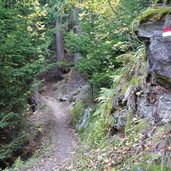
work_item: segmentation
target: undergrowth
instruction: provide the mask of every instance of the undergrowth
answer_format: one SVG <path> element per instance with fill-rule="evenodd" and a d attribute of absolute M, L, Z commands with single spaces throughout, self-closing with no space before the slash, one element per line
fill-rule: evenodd
<path fill-rule="evenodd" d="M 76 101 L 76 102 L 72 110 L 71 115 L 72 123 L 75 128 L 76 128 L 76 126 L 81 119 L 84 113 L 85 108 L 86 108 L 84 103 L 81 101 Z"/>
<path fill-rule="evenodd" d="M 156 169 L 160 171 L 166 171 L 168 168 L 166 163 L 166 159 L 162 162 L 162 155 L 161 151 L 153 152 L 152 150 L 161 140 L 166 135 L 168 131 L 159 131 L 162 135 L 157 136 L 160 127 L 156 127 L 150 126 L 147 120 L 139 118 L 130 110 L 127 114 L 126 125 L 123 132 L 118 132 L 117 134 L 111 135 L 111 127 L 115 113 L 112 113 L 113 109 L 113 101 L 114 97 L 123 98 L 127 90 L 131 86 L 135 86 L 138 90 L 140 86 L 143 86 L 143 82 L 147 75 L 146 65 L 144 61 L 145 59 L 145 50 L 143 46 L 142 46 L 137 49 L 137 52 L 133 53 L 126 54 L 118 57 L 118 60 L 123 61 L 128 61 L 125 63 L 123 63 L 123 67 L 113 76 L 114 84 L 111 89 L 102 88 L 101 90 L 95 112 L 92 114 L 87 126 L 81 134 L 83 144 L 81 149 L 78 153 L 79 157 L 79 161 L 74 164 L 77 170 L 84 170 L 86 167 L 86 170 L 106 170 L 104 169 L 119 171 L 125 169 L 129 171 L 137 171 L 138 168 L 147 170 L 148 171 L 156 171 Z M 137 96 L 142 93 L 137 90 L 136 94 Z M 158 137 L 158 141 L 156 142 L 152 140 Z M 151 134 L 148 138 L 148 132 L 151 132 Z"/>
<path fill-rule="evenodd" d="M 113 99 L 113 89 L 104 89 L 104 87 L 101 91 L 100 96 L 98 99 L 99 100 L 99 104 L 97 105 L 96 110 L 92 115 L 91 119 L 84 131 L 82 136 L 85 143 L 95 145 L 99 144 L 99 143 L 105 136 L 108 131 L 109 133 L 109 127 L 111 119 L 112 99 Z"/>
<path fill-rule="evenodd" d="M 98 103 L 96 106 L 95 110 L 92 115 L 91 113 L 91 118 L 87 126 L 82 133 L 81 137 L 83 137 L 83 142 L 94 146 L 98 146 L 99 143 L 102 139 L 110 134 L 111 127 L 113 120 L 112 112 L 113 104 L 113 99 L 116 94 L 117 94 L 118 88 L 122 90 L 119 90 L 122 92 L 120 96 L 123 96 L 130 85 L 139 86 L 139 85 L 144 78 L 146 76 L 138 76 L 139 72 L 137 73 L 134 71 L 138 69 L 135 67 L 142 69 L 144 73 L 144 62 L 140 63 L 141 60 L 144 59 L 144 47 L 139 47 L 136 53 L 131 53 L 120 56 L 116 59 L 120 62 L 121 61 L 126 61 L 127 59 L 127 63 L 123 63 L 123 65 L 122 69 L 118 69 L 111 78 L 113 79 L 113 85 L 110 89 L 106 88 L 102 88 L 100 92 L 98 99 L 97 97 Z M 77 101 L 72 111 L 74 124 L 79 123 L 85 109 L 89 104 L 84 101 Z M 132 74 L 132 77 L 129 76 L 129 74 Z M 132 113 L 129 114 L 132 115 Z"/>
<path fill-rule="evenodd" d="M 46 153 L 49 154 L 52 148 L 52 143 L 51 145 L 50 141 L 46 142 L 46 145 L 41 149 L 37 150 L 31 158 L 26 161 L 21 160 L 21 159 L 19 156 L 15 161 L 15 162 L 11 168 L 7 168 L 3 171 L 18 171 L 20 169 L 25 170 L 29 168 L 31 168 L 40 162 L 42 158 L 42 156 L 46 154 Z"/>

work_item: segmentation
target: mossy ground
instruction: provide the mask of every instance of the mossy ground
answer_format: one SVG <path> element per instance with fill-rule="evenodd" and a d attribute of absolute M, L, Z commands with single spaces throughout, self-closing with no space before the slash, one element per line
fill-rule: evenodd
<path fill-rule="evenodd" d="M 146 119 L 132 118 L 131 125 L 129 130 L 129 134 L 125 135 L 124 133 L 120 133 L 113 136 L 109 136 L 101 139 L 98 145 L 94 146 L 87 145 L 87 143 L 83 143 L 80 147 L 81 147 L 76 154 L 75 160 L 70 164 L 70 168 L 80 171 L 86 170 L 89 171 L 95 171 L 97 170 L 102 171 L 106 170 L 107 171 L 119 171 L 123 170 L 130 171 L 135 171 L 139 168 L 149 171 L 169 171 L 169 168 L 167 167 L 169 158 L 164 155 L 161 150 L 154 152 L 154 148 L 156 147 L 158 143 L 162 143 L 165 137 L 169 136 L 168 131 L 163 131 L 160 135 L 159 141 L 155 141 L 153 140 L 161 129 L 161 127 L 156 127 L 154 130 L 154 127 L 149 125 Z M 154 132 L 148 137 L 146 137 L 149 132 Z"/>

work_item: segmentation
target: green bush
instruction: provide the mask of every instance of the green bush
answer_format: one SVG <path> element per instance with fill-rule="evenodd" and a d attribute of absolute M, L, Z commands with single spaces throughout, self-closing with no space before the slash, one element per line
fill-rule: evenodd
<path fill-rule="evenodd" d="M 0 161 L 9 158 L 18 150 L 26 140 L 23 135 L 20 135 L 23 129 L 25 123 L 24 120 L 28 106 L 28 99 L 31 94 L 33 81 L 36 75 L 43 71 L 47 69 L 45 63 L 43 47 L 45 32 L 44 26 L 43 25 L 44 15 L 40 16 L 40 12 L 44 13 L 43 9 L 41 10 L 38 2 L 34 1 L 27 1 L 27 3 L 18 3 L 19 1 L 10 2 L 6 4 L 4 1 L 0 0 L 0 66 L 0 109 Z"/>

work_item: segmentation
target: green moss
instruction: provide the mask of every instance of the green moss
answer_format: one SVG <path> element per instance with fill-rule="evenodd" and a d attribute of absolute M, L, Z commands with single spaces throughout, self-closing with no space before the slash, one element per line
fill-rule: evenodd
<path fill-rule="evenodd" d="M 152 20 L 156 21 L 160 20 L 165 14 L 171 14 L 171 7 L 155 7 L 155 6 L 152 8 L 150 8 L 145 11 L 138 17 L 132 22 L 132 32 L 135 34 L 137 34 L 137 30 L 135 29 L 136 27 L 134 26 L 139 26 L 142 22 L 147 21 L 150 19 L 154 19 Z"/>
<path fill-rule="evenodd" d="M 134 127 L 135 134 L 138 135 L 142 132 L 143 129 L 147 129 L 149 127 L 149 123 L 148 123 L 147 119 L 141 119 L 138 124 Z"/>
<path fill-rule="evenodd" d="M 154 3 L 156 4 L 162 1 L 160 0 L 155 0 Z"/>
<path fill-rule="evenodd" d="M 85 108 L 85 104 L 81 101 L 76 101 L 76 102 L 71 112 L 72 118 L 72 123 L 75 127 L 77 124 L 80 120 L 84 112 Z"/>
<path fill-rule="evenodd" d="M 126 119 L 125 133 L 125 135 L 129 135 L 132 125 L 132 111 L 130 111 L 132 110 L 128 111 Z"/>
<path fill-rule="evenodd" d="M 157 130 L 152 137 L 152 141 L 155 143 L 159 142 L 161 138 L 164 134 L 166 131 L 167 130 L 165 126 L 158 128 Z"/>
<path fill-rule="evenodd" d="M 161 170 L 162 166 L 162 164 L 151 164 L 153 165 L 149 166 L 149 171 L 154 171 Z M 168 168 L 165 166 L 163 166 L 163 170 L 161 171 L 168 171 Z"/>
<path fill-rule="evenodd" d="M 130 84 L 135 85 L 133 86 L 138 87 L 140 85 L 142 78 L 141 76 L 135 76 L 130 80 Z"/>
<path fill-rule="evenodd" d="M 164 3 L 165 0 L 154 0 L 154 4 L 160 3 Z"/>
<path fill-rule="evenodd" d="M 142 22 L 150 19 L 151 18 L 155 20 L 160 20 L 162 16 L 166 14 L 170 14 L 171 12 L 171 7 L 161 7 L 157 8 L 151 8 L 145 11 L 145 13 L 144 11 L 142 15 L 137 18 L 137 21 L 138 25 L 142 23 Z"/>
<path fill-rule="evenodd" d="M 134 87 L 138 87 L 141 83 L 144 78 L 146 78 L 147 74 L 146 61 L 146 52 L 144 46 L 141 46 L 137 51 L 136 53 L 132 54 L 132 59 L 130 55 L 130 61 L 126 64 L 124 68 L 121 72 L 121 78 L 120 85 L 122 86 L 121 89 L 120 95 L 123 96 L 126 92 L 128 88 L 130 85 L 134 85 Z"/>
<path fill-rule="evenodd" d="M 169 168 L 168 168 L 166 163 L 168 162 L 164 161 L 162 162 L 161 158 L 161 154 L 153 153 L 144 153 L 143 156 L 143 160 L 142 158 L 141 163 L 137 164 L 132 164 L 131 171 L 135 171 L 138 169 L 136 168 L 140 168 L 148 171 L 169 171 Z M 135 157 L 137 156 L 132 156 L 131 159 L 131 164 L 132 162 L 133 161 L 137 160 L 139 159 Z"/>
<path fill-rule="evenodd" d="M 129 86 L 129 82 L 127 82 L 123 84 L 121 91 L 121 96 L 123 96 L 126 92 Z"/>
<path fill-rule="evenodd" d="M 161 0 L 155 0 L 154 2 L 155 4 L 159 2 Z"/>

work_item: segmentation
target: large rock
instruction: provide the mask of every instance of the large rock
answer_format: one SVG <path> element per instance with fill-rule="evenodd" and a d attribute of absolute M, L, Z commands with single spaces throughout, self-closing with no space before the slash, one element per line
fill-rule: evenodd
<path fill-rule="evenodd" d="M 151 123 L 156 123 L 160 122 L 162 124 L 168 123 L 171 119 L 171 92 L 167 91 L 169 92 L 165 92 L 157 94 L 156 95 L 156 100 L 154 101 L 150 101 L 150 96 L 152 95 L 144 95 L 138 98 L 137 103 L 137 115 L 141 117 L 142 118 L 147 118 L 150 122 Z"/>
<path fill-rule="evenodd" d="M 138 36 L 145 42 L 147 55 L 147 59 L 148 69 L 151 74 L 156 78 L 156 80 L 166 86 L 171 87 L 171 36 L 169 37 L 162 37 L 162 32 L 163 28 L 167 27 L 171 27 L 171 14 L 166 14 L 168 15 L 163 16 L 160 21 L 158 21 L 150 20 L 137 26 Z"/>
<path fill-rule="evenodd" d="M 163 123 L 166 123 L 170 121 L 171 119 L 171 93 L 161 93 L 163 94 L 159 95 L 157 109 L 156 111 L 158 112 L 158 117 L 159 115 L 160 121 L 161 119 Z"/>
<path fill-rule="evenodd" d="M 153 105 L 149 103 L 149 100 L 148 102 L 147 97 L 141 96 L 143 97 L 139 97 L 137 103 L 138 104 L 137 107 L 137 115 L 141 117 L 142 118 L 146 118 L 150 121 L 154 120 L 153 119 Z"/>
<path fill-rule="evenodd" d="M 128 111 L 125 107 L 124 109 L 120 111 L 115 111 L 117 112 L 113 113 L 113 122 L 111 126 L 112 126 L 114 130 L 123 130 L 126 124 L 126 118 Z"/>

